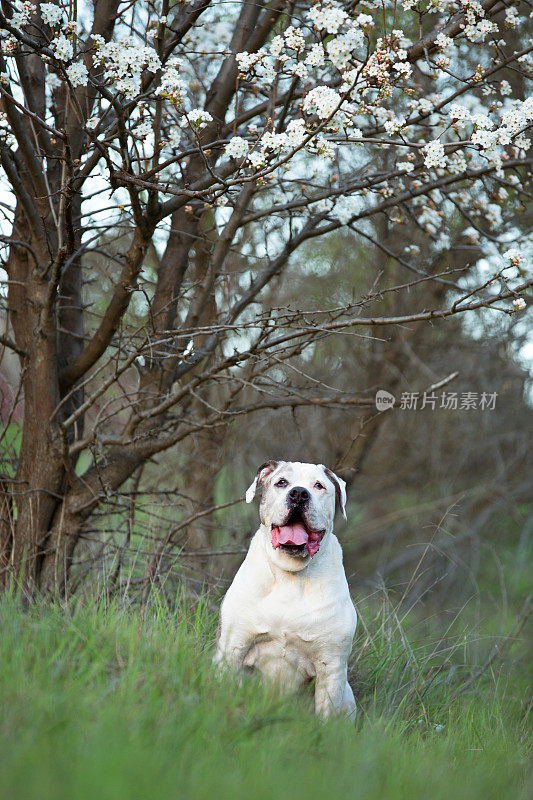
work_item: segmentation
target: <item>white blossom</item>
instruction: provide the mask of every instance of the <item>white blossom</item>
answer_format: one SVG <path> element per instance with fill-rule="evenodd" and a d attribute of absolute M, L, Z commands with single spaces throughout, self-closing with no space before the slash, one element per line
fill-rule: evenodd
<path fill-rule="evenodd" d="M 242 51 L 244 52 L 237 53 L 235 57 L 240 71 L 241 73 L 245 73 L 251 70 L 261 57 L 259 53 L 249 53 L 246 51 Z"/>
<path fill-rule="evenodd" d="M 10 34 L 4 29 L 0 29 L 1 48 L 2 54 L 6 55 L 10 55 L 16 52 L 18 45 L 18 40 L 14 36 Z"/>
<path fill-rule="evenodd" d="M 488 20 L 482 20 L 476 24 L 467 24 L 464 29 L 464 31 L 466 38 L 473 42 L 483 42 L 489 33 L 496 31 L 498 30 L 496 23 Z"/>
<path fill-rule="evenodd" d="M 427 115 L 432 111 L 433 107 L 433 103 L 429 99 L 425 98 L 421 98 L 417 101 L 415 101 L 414 107 L 417 108 L 420 113 Z"/>
<path fill-rule="evenodd" d="M 284 48 L 284 41 L 281 36 L 277 35 L 273 39 L 270 45 L 270 54 L 276 59 L 280 57 Z"/>
<path fill-rule="evenodd" d="M 64 34 L 60 34 L 52 40 L 50 44 L 50 48 L 58 60 L 67 61 L 73 57 L 73 47 L 71 42 Z"/>
<path fill-rule="evenodd" d="M 502 216 L 501 207 L 494 203 L 488 203 L 486 209 L 485 215 L 489 225 L 493 228 L 498 228 L 502 223 Z"/>
<path fill-rule="evenodd" d="M 261 144 L 263 151 L 269 150 L 275 153 L 279 153 L 288 147 L 289 145 L 287 134 L 283 132 L 279 133 L 274 133 L 270 131 L 265 131 L 261 140 Z"/>
<path fill-rule="evenodd" d="M 40 7 L 42 19 L 44 23 L 53 26 L 59 23 L 63 18 L 63 9 L 54 3 L 41 3 Z"/>
<path fill-rule="evenodd" d="M 423 206 L 420 214 L 417 215 L 418 222 L 426 232 L 435 235 L 441 226 L 441 216 L 438 211 L 430 206 L 426 205 Z"/>
<path fill-rule="evenodd" d="M 162 66 L 154 48 L 138 45 L 133 40 L 127 39 L 116 42 L 102 43 L 99 38 L 97 42 L 97 52 L 94 60 L 104 64 L 106 78 L 112 82 L 117 90 L 130 99 L 134 98 L 140 89 L 142 72 L 146 69 L 155 72 Z M 175 64 L 170 64 L 162 78 L 160 91 L 164 91 L 164 80 L 175 68 Z"/>
<path fill-rule="evenodd" d="M 521 297 L 518 297 L 513 299 L 513 309 L 515 312 L 518 311 L 523 310 L 526 306 L 525 300 Z"/>
<path fill-rule="evenodd" d="M 529 150 L 531 144 L 531 140 L 523 134 L 515 138 L 513 144 L 519 149 L 525 151 Z"/>
<path fill-rule="evenodd" d="M 249 150 L 249 145 L 246 140 L 239 136 L 234 136 L 225 147 L 225 155 L 228 157 L 237 159 L 244 158 L 247 154 Z"/>
<path fill-rule="evenodd" d="M 506 80 L 502 80 L 500 83 L 500 93 L 504 96 L 510 95 L 512 91 L 512 89 L 510 83 Z"/>
<path fill-rule="evenodd" d="M 16 147 L 16 140 L 14 136 L 11 131 L 11 127 L 4 111 L 0 111 L 0 142 L 1 142 L 9 147 Z"/>
<path fill-rule="evenodd" d="M 304 62 L 310 66 L 320 66 L 324 64 L 325 58 L 323 45 L 317 43 L 312 45 Z"/>
<path fill-rule="evenodd" d="M 292 148 L 298 147 L 303 144 L 307 133 L 304 120 L 300 119 L 296 119 L 289 122 L 287 126 L 286 132 L 288 144 Z"/>
<path fill-rule="evenodd" d="M 329 56 L 333 64 L 339 69 L 343 69 L 350 59 L 352 53 L 363 43 L 364 39 L 363 33 L 358 29 L 351 29 L 347 34 L 333 38 L 327 42 L 326 47 Z"/>
<path fill-rule="evenodd" d="M 145 120 L 138 124 L 135 129 L 135 133 L 138 137 L 143 138 L 149 135 L 152 131 L 152 124 L 149 120 Z"/>
<path fill-rule="evenodd" d="M 331 3 L 323 6 L 314 5 L 308 12 L 308 17 L 317 31 L 325 31 L 329 34 L 336 34 L 347 18 L 347 13 L 336 4 Z"/>
<path fill-rule="evenodd" d="M 461 153 L 453 153 L 449 160 L 448 169 L 450 173 L 455 174 L 460 174 L 466 171 L 468 165 L 465 156 Z"/>
<path fill-rule="evenodd" d="M 366 14 L 360 14 L 355 18 L 355 23 L 362 28 L 374 28 L 374 20 L 370 15 Z"/>
<path fill-rule="evenodd" d="M 176 127 L 171 129 L 169 136 L 169 146 L 175 150 L 180 144 L 182 135 L 180 128 Z"/>
<path fill-rule="evenodd" d="M 483 149 L 487 149 L 493 147 L 497 142 L 498 135 L 497 132 L 491 131 L 484 129 L 478 129 L 473 133 L 471 137 L 471 141 L 475 144 L 479 145 Z"/>
<path fill-rule="evenodd" d="M 351 195 L 352 196 L 341 196 L 336 203 L 331 213 L 331 215 L 337 219 L 343 224 L 348 223 L 360 210 L 362 206 L 362 201 L 360 197 Z"/>
<path fill-rule="evenodd" d="M 263 167 L 266 162 L 266 157 L 263 152 L 253 151 L 247 157 L 247 159 L 253 167 L 257 169 Z"/>
<path fill-rule="evenodd" d="M 291 66 L 290 71 L 299 78 L 303 80 L 307 77 L 308 71 L 306 65 L 302 62 L 297 62 Z"/>
<path fill-rule="evenodd" d="M 509 261 L 511 266 L 517 267 L 523 262 L 524 258 L 520 252 L 517 248 L 511 248 L 503 254 L 504 258 Z"/>
<path fill-rule="evenodd" d="M 462 235 L 465 237 L 470 244 L 478 244 L 480 240 L 480 232 L 471 226 L 464 230 Z"/>
<path fill-rule="evenodd" d="M 56 74 L 52 72 L 49 72 L 46 77 L 46 84 L 48 88 L 52 91 L 60 86 L 62 82 Z"/>
<path fill-rule="evenodd" d="M 471 121 L 476 128 L 486 129 L 490 129 L 494 127 L 494 123 L 490 119 L 489 117 L 483 114 L 473 114 L 470 118 Z"/>
<path fill-rule="evenodd" d="M 448 115 L 452 120 L 460 125 L 464 125 L 470 120 L 471 116 L 469 110 L 465 107 L 459 104 L 452 103 L 448 110 Z"/>
<path fill-rule="evenodd" d="M 451 240 L 449 234 L 441 231 L 438 235 L 437 239 L 434 246 L 437 252 L 441 252 L 450 248 L 451 244 Z"/>
<path fill-rule="evenodd" d="M 82 63 L 75 63 L 66 68 L 66 72 L 69 79 L 73 87 L 81 86 L 87 84 L 88 75 L 88 71 L 86 66 Z"/>
<path fill-rule="evenodd" d="M 439 49 L 444 50 L 453 47 L 453 39 L 452 39 L 441 32 L 438 35 L 435 40 L 435 44 Z"/>
<path fill-rule="evenodd" d="M 385 122 L 384 127 L 388 134 L 391 135 L 397 132 L 403 127 L 405 123 L 404 119 L 393 116 Z"/>
<path fill-rule="evenodd" d="M 392 29 L 392 36 L 396 44 L 401 48 L 407 49 L 411 46 L 412 42 L 405 34 L 402 29 Z"/>
<path fill-rule="evenodd" d="M 520 18 L 517 11 L 515 7 L 507 7 L 505 14 L 505 24 L 509 27 L 513 28 L 514 27 L 518 27 L 520 23 Z"/>
<path fill-rule="evenodd" d="M 425 166 L 429 168 L 434 167 L 442 167 L 446 166 L 446 157 L 443 145 L 438 139 L 425 145 L 423 149 L 424 153 L 424 160 Z"/>
<path fill-rule="evenodd" d="M 404 62 L 396 62 L 393 66 L 393 68 L 397 73 L 405 78 L 409 78 L 412 73 L 412 67 L 410 63 Z"/>
<path fill-rule="evenodd" d="M 167 97 L 174 102 L 180 104 L 187 92 L 187 83 L 180 77 L 180 73 L 182 65 L 180 60 L 176 58 L 170 61 L 166 66 L 161 77 L 161 84 L 157 95 Z"/>
<path fill-rule="evenodd" d="M 326 213 L 330 210 L 331 202 L 326 199 L 322 199 L 313 204 L 313 210 L 317 213 Z"/>
<path fill-rule="evenodd" d="M 333 113 L 339 104 L 340 98 L 335 90 L 326 86 L 318 86 L 309 91 L 304 100 L 303 107 L 306 112 L 311 113 L 316 113 L 320 119 L 326 119 Z"/>
<path fill-rule="evenodd" d="M 296 29 L 292 25 L 285 30 L 284 34 L 284 38 L 287 45 L 289 47 L 296 50 L 302 50 L 305 46 L 305 39 L 300 29 Z"/>
<path fill-rule="evenodd" d="M 332 159 L 335 157 L 336 149 L 336 145 L 320 136 L 318 136 L 315 141 L 315 144 L 318 155 L 326 159 Z"/>
<path fill-rule="evenodd" d="M 19 9 L 12 14 L 10 22 L 13 27 L 20 31 L 28 25 L 31 17 L 36 12 L 36 6 L 28 2 L 23 2 Z"/>
<path fill-rule="evenodd" d="M 212 115 L 208 112 L 204 110 L 198 108 L 190 111 L 187 116 L 190 124 L 194 128 L 199 130 L 205 127 L 208 123 L 212 121 Z"/>
<path fill-rule="evenodd" d="M 270 60 L 271 61 L 260 61 L 257 63 L 256 70 L 257 75 L 268 85 L 272 84 L 276 77 L 276 71 L 274 66 L 274 62 Z"/>

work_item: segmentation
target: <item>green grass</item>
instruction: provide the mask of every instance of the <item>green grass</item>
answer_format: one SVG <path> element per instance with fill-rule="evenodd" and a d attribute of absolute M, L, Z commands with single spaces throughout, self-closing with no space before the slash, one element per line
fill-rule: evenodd
<path fill-rule="evenodd" d="M 521 683 L 503 670 L 499 676 L 488 673 L 481 684 L 450 702 L 453 692 L 460 684 L 469 652 L 457 627 L 437 643 L 427 630 L 407 620 L 400 622 L 388 612 L 373 613 L 366 608 L 354 650 L 355 683 L 361 708 L 355 725 L 339 719 L 324 723 L 312 715 L 310 698 L 286 698 L 250 679 L 242 683 L 215 675 L 210 662 L 217 618 L 210 607 L 179 602 L 171 610 L 156 598 L 146 613 L 114 603 L 72 601 L 66 609 L 50 606 L 23 611 L 13 597 L 0 601 L 0 797 L 30 800 L 93 798 L 163 798 L 258 798 L 363 798 L 369 800 L 529 798 L 533 789 L 528 773 L 528 741 Z"/>

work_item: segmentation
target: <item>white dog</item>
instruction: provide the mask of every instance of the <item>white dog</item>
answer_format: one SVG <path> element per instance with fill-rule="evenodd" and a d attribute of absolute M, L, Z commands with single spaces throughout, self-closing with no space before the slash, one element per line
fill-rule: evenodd
<path fill-rule="evenodd" d="M 323 716 L 344 712 L 352 715 L 355 711 L 354 695 L 347 681 L 347 665 L 356 625 L 356 614 L 349 592 L 342 561 L 342 550 L 333 529 L 336 498 L 344 515 L 346 499 L 345 482 L 324 466 L 297 462 L 271 461 L 261 466 L 246 494 L 246 501 L 251 503 L 259 486 L 263 489 L 260 510 L 261 525 L 252 540 L 248 553 L 222 603 L 215 661 L 224 662 L 236 670 L 256 669 L 283 689 L 293 691 L 315 678 L 315 711 Z"/>

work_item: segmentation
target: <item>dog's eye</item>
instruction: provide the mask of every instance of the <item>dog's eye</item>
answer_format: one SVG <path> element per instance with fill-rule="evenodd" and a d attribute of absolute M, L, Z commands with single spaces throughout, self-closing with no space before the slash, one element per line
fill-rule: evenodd
<path fill-rule="evenodd" d="M 325 488 L 321 483 L 317 481 L 314 485 L 314 488 L 319 489 L 325 489 Z"/>
<path fill-rule="evenodd" d="M 276 483 L 275 486 L 279 488 L 282 488 L 288 485 L 288 481 L 284 478 L 280 478 Z"/>

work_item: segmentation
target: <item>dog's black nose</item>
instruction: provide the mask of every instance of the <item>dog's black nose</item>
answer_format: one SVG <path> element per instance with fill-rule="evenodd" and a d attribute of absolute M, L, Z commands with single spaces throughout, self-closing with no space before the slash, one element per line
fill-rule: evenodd
<path fill-rule="evenodd" d="M 303 487 L 294 487 L 289 491 L 288 495 L 291 501 L 295 503 L 302 503 L 308 501 L 310 498 L 310 494 L 308 490 Z"/>

